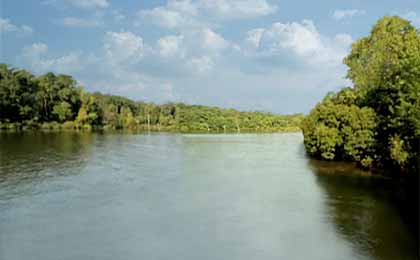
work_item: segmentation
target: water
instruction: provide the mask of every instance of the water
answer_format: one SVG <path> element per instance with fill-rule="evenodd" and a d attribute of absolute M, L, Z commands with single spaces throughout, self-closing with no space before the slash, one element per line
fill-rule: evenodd
<path fill-rule="evenodd" d="M 328 164 L 307 159 L 305 155 L 300 134 L 188 135 L 158 134 L 138 134 L 42 133 L 4 134 L 0 134 L 0 260 L 28 259 L 52 260 L 61 259 L 230 259 L 333 259 L 417 259 L 417 244 L 388 195 L 389 183 L 385 180 L 352 174 L 353 168 L 343 164 Z"/>

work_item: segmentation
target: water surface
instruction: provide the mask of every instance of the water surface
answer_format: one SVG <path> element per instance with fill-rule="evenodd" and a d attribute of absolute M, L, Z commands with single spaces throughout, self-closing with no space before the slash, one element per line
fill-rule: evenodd
<path fill-rule="evenodd" d="M 389 184 L 386 180 L 351 174 L 355 169 L 339 164 L 328 164 L 307 159 L 303 148 L 301 134 L 186 135 L 166 134 L 143 134 L 37 133 L 10 134 L 2 133 L 0 137 L 0 259 L 52 259 L 183 259 L 241 259 L 416 259 L 417 243 L 389 197 Z"/>

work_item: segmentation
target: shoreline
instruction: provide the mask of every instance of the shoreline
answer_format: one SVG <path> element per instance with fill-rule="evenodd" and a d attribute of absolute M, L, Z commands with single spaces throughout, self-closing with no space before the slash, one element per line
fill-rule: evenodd
<path fill-rule="evenodd" d="M 302 133 L 302 130 L 284 130 L 262 131 L 243 131 L 239 132 L 233 131 L 225 131 L 227 132 L 219 131 L 187 131 L 165 130 L 150 130 L 124 129 L 112 130 L 96 129 L 90 130 L 80 129 L 76 130 L 70 129 L 24 129 L 18 130 L 0 129 L 0 133 L 12 134 L 16 133 L 94 133 L 111 134 L 116 133 L 137 134 L 135 133 L 142 134 L 152 133 L 154 134 L 158 133 L 169 134 L 200 134 L 204 135 L 223 134 L 235 135 L 248 134 L 272 134 L 295 133 Z"/>

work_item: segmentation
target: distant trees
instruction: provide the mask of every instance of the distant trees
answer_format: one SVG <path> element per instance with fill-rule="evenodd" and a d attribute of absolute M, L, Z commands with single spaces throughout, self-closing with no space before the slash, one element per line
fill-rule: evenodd
<path fill-rule="evenodd" d="M 354 88 L 346 88 L 336 94 L 330 94 L 312 110 L 309 116 L 304 120 L 303 129 L 305 146 L 309 154 L 328 160 L 340 159 L 355 161 L 366 167 L 375 167 L 393 169 L 399 172 L 418 171 L 419 160 L 420 124 L 420 32 L 407 21 L 399 17 L 394 16 L 381 18 L 373 28 L 369 36 L 361 39 L 354 43 L 350 54 L 344 59 L 344 63 L 348 65 L 348 78 L 354 82 Z"/>
<path fill-rule="evenodd" d="M 277 115 L 260 112 L 242 112 L 232 109 L 222 109 L 215 107 L 188 105 L 181 103 L 172 103 L 157 105 L 152 103 L 136 102 L 126 98 L 98 93 L 86 93 L 71 76 L 49 73 L 36 77 L 27 71 L 14 69 L 4 64 L 0 64 L 0 128 L 9 129 L 43 128 L 50 129 L 90 129 L 94 128 L 115 129 L 135 129 L 157 131 L 163 130 L 170 131 L 193 132 L 220 132 L 259 131 L 294 131 L 298 130 L 304 115 Z"/>

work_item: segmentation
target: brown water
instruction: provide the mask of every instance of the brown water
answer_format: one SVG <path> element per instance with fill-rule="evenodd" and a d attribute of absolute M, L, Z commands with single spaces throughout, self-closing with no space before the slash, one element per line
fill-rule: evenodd
<path fill-rule="evenodd" d="M 323 259 L 417 259 L 417 244 L 390 197 L 391 184 L 387 180 L 352 174 L 356 171 L 347 164 L 333 164 L 309 160 L 305 155 L 300 134 L 187 135 L 167 134 L 136 134 L 42 133 L 4 134 L 0 134 L 0 259 L 10 260 L 21 259 L 183 259 Z"/>

